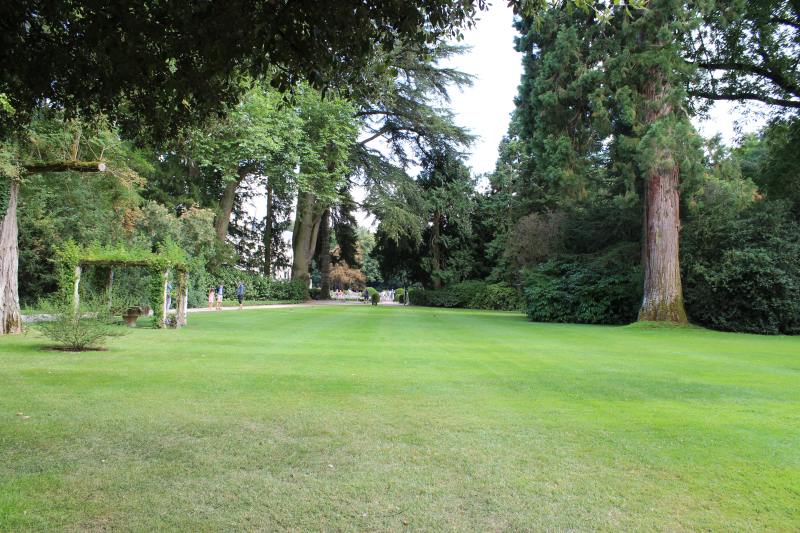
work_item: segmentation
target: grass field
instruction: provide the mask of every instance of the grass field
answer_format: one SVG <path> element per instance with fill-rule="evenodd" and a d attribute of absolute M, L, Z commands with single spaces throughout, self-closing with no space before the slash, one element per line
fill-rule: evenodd
<path fill-rule="evenodd" d="M 44 340 L 34 333 L 0 339 L 0 530 L 399 530 L 796 530 L 800 528 L 800 338 L 735 335 L 702 330 L 533 324 L 514 314 L 392 307 L 328 306 L 192 315 L 189 328 L 173 332 L 143 329 L 111 342 L 109 351 L 78 354 L 41 351 Z"/>

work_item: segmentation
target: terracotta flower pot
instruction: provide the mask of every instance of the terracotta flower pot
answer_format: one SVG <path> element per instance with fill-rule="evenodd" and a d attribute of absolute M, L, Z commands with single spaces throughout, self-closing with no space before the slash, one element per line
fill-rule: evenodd
<path fill-rule="evenodd" d="M 137 321 L 139 317 L 142 313 L 142 309 L 138 307 L 129 307 L 126 311 L 122 316 L 126 326 L 131 327 L 135 327 Z"/>

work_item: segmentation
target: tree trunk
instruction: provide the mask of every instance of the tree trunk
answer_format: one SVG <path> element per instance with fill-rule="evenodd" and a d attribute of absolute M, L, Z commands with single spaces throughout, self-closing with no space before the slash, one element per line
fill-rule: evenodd
<path fill-rule="evenodd" d="M 313 194 L 306 192 L 299 192 L 292 240 L 293 253 L 292 280 L 302 280 L 306 288 L 310 281 L 310 263 L 315 250 L 321 217 L 323 211 Z"/>
<path fill-rule="evenodd" d="M 431 276 L 434 289 L 441 289 L 442 287 L 441 270 L 442 264 L 440 236 L 440 228 L 442 215 L 440 211 L 436 210 L 433 217 L 431 239 L 432 269 Z"/>
<path fill-rule="evenodd" d="M 638 320 L 687 323 L 683 301 L 679 259 L 679 233 L 680 229 L 679 206 L 679 166 L 675 156 L 665 144 L 659 143 L 657 134 L 654 142 L 659 144 L 652 147 L 653 158 L 645 174 L 644 200 L 645 206 L 644 223 L 645 227 L 644 244 L 644 294 Z M 645 94 L 650 106 L 646 120 L 651 128 L 658 121 L 674 113 L 667 97 L 671 89 L 658 69 L 652 69 L 650 79 L 645 89 Z M 668 120 L 657 126 L 662 127 L 669 124 Z M 660 135 L 671 135 L 667 130 Z"/>
<path fill-rule="evenodd" d="M 80 312 L 80 284 L 82 276 L 82 266 L 79 264 L 74 267 L 73 279 L 73 283 L 72 302 L 73 309 L 76 314 Z"/>
<path fill-rule="evenodd" d="M 22 333 L 22 323 L 19 303 L 18 286 L 18 242 L 17 205 L 19 190 L 19 183 L 12 179 L 9 184 L 8 203 L 4 217 L 0 223 L 0 292 L 0 334 Z"/>
<path fill-rule="evenodd" d="M 224 243 L 227 237 L 230 220 L 236 196 L 236 192 L 239 186 L 250 171 L 246 168 L 240 168 L 238 172 L 238 178 L 227 183 L 220 201 L 220 212 L 215 224 L 215 230 L 218 238 Z"/>
<path fill-rule="evenodd" d="M 272 273 L 272 253 L 273 223 L 272 219 L 273 215 L 273 207 L 272 203 L 273 199 L 273 191 L 271 186 L 268 182 L 267 189 L 267 197 L 265 225 L 263 240 L 264 246 L 264 268 L 263 272 L 266 277 L 271 277 Z"/>
<path fill-rule="evenodd" d="M 320 299 L 325 300 L 330 300 L 330 275 L 331 265 L 330 242 L 330 209 L 328 208 L 322 213 L 319 229 L 319 235 L 318 239 L 319 245 L 319 266 L 321 275 L 320 286 Z"/>
<path fill-rule="evenodd" d="M 220 241 L 225 242 L 226 240 L 232 211 L 236 193 L 239 183 L 238 181 L 231 181 L 226 186 L 222 197 L 220 201 L 220 211 L 215 224 L 215 231 L 217 236 Z"/>

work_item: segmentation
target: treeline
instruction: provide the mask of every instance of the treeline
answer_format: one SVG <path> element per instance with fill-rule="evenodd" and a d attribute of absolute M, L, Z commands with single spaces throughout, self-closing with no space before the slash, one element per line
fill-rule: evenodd
<path fill-rule="evenodd" d="M 478 7 L 471 2 L 427 0 L 389 7 L 379 2 L 344 2 L 328 9 L 313 3 L 294 3 L 279 15 L 254 8 L 245 25 L 233 14 L 222 19 L 191 4 L 150 11 L 142 25 L 129 25 L 131 13 L 152 7 L 146 2 L 123 11 L 83 8 L 57 2 L 45 14 L 23 8 L 10 14 L 3 57 L 14 64 L 0 75 L 0 172 L 3 176 L 0 275 L 2 333 L 20 331 L 19 304 L 33 305 L 55 292 L 54 251 L 66 241 L 155 249 L 167 242 L 177 243 L 190 257 L 190 305 L 203 305 L 209 288 L 225 282 L 230 295 L 236 280 L 245 279 L 249 296 L 261 299 L 305 299 L 312 276 L 325 298 L 333 285 L 359 287 L 380 276 L 370 252 L 374 237 L 358 229 L 354 213 L 360 207 L 379 219 L 397 236 L 417 236 L 421 223 L 411 197 L 419 197 L 418 186 L 406 170 L 435 149 L 462 150 L 472 138 L 455 124 L 446 105 L 448 88 L 470 83 L 469 75 L 439 65 L 462 48 L 447 43 L 472 21 Z M 119 269 L 114 298 L 135 303 L 144 276 L 130 269 Z M 148 42 L 153 46 L 109 48 L 101 44 L 110 20 L 125 42 Z M 283 36 L 237 32 L 257 17 Z M 64 49 L 75 50 L 71 70 L 49 61 Z M 191 40 L 173 39 L 187 20 L 194 20 Z M 360 206 L 352 198 L 356 186 L 367 192 Z M 93 291 L 92 274 L 88 273 L 81 290 Z M 272 281 L 277 273 L 290 273 L 291 281 Z M 310 34 L 293 30 L 300 27 L 318 28 Z M 94 83 L 86 85 L 85 72 L 93 72 Z M 225 44 L 232 34 L 242 42 Z M 107 65 L 121 65 L 110 73 Z"/>
<path fill-rule="evenodd" d="M 800 164 L 796 146 L 800 146 L 798 46 L 800 14 L 791 2 L 706 3 L 702 4 L 654 0 L 644 10 L 604 7 L 582 10 L 559 4 L 518 20 L 518 50 L 523 53 L 524 71 L 509 132 L 502 143 L 496 169 L 487 177 L 488 191 L 450 199 L 449 192 L 466 186 L 467 179 L 458 165 L 430 162 L 423 174 L 430 181 L 431 212 L 423 247 L 405 246 L 405 253 L 379 231 L 377 252 L 387 275 L 409 275 L 430 289 L 416 294 L 419 302 L 452 302 L 446 288 L 474 278 L 517 288 L 531 320 L 620 324 L 641 320 L 686 321 L 722 330 L 790 334 L 800 332 L 800 224 Z M 723 146 L 719 139 L 701 139 L 690 120 L 702 116 L 713 99 L 769 104 L 770 121 L 760 133 L 743 136 L 734 147 Z"/>
<path fill-rule="evenodd" d="M 245 275 L 263 296 L 280 292 L 269 279 L 280 269 L 291 272 L 287 293 L 305 292 L 312 278 L 324 299 L 335 286 L 418 286 L 412 297 L 432 305 L 526 309 L 531 319 L 603 323 L 649 320 L 698 323 L 727 330 L 793 334 L 798 328 L 798 140 L 800 15 L 792 1 L 720 2 L 514 2 L 524 69 L 515 112 L 494 173 L 473 177 L 464 160 L 472 136 L 456 125 L 447 106 L 449 89 L 470 83 L 469 75 L 441 66 L 461 48 L 449 44 L 484 6 L 483 2 L 435 0 L 394 2 L 344 0 L 336 3 L 290 2 L 278 11 L 255 2 L 221 16 L 197 4 L 144 2 L 107 8 L 52 1 L 46 11 L 24 1 L 4 13 L 0 112 L 0 333 L 20 331 L 19 299 L 30 304 L 55 290 L 51 259 L 57 246 L 69 240 L 154 249 L 173 241 L 190 257 L 191 302 L 200 305 L 209 286 Z M 759 101 L 772 109 L 770 125 L 731 148 L 699 137 L 692 125 L 713 100 Z M 364 209 L 379 222 L 374 236 L 357 229 L 355 210 Z M 134 289 L 140 281 L 133 272 L 120 273 Z M 108 34 L 122 45 L 108 47 Z"/>

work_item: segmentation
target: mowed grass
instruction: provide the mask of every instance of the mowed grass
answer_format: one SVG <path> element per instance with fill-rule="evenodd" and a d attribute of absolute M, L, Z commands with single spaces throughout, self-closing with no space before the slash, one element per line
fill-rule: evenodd
<path fill-rule="evenodd" d="M 109 351 L 79 354 L 41 351 L 46 341 L 35 333 L 0 339 L 0 530 L 445 530 L 797 530 L 800 526 L 800 338 L 735 335 L 702 330 L 534 324 L 515 314 L 372 306 L 329 306 L 192 315 L 189 328 L 178 331 L 139 330 L 111 342 Z"/>

